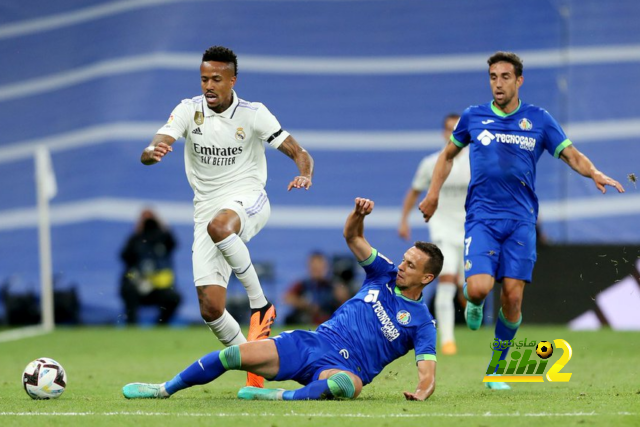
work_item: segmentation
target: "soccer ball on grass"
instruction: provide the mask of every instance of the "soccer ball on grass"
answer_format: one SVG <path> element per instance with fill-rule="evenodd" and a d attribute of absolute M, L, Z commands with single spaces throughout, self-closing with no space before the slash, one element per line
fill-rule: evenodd
<path fill-rule="evenodd" d="M 29 363 L 23 372 L 22 377 L 23 386 L 27 394 L 33 399 L 53 399 L 57 398 L 64 392 L 67 382 L 67 378 L 65 370 L 59 363 L 52 359 L 48 358 L 40 358 Z"/>

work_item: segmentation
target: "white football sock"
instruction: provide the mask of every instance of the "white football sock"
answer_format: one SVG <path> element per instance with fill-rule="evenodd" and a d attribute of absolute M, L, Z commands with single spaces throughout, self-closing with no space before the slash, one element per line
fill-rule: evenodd
<path fill-rule="evenodd" d="M 440 343 L 442 344 L 451 341 L 455 342 L 454 333 L 455 316 L 454 301 L 458 287 L 453 283 L 441 282 L 437 286 L 435 300 L 435 311 L 438 327 L 438 332 L 440 336 Z"/>
<path fill-rule="evenodd" d="M 261 308 L 267 304 L 267 301 L 262 290 L 258 276 L 252 263 L 248 249 L 243 241 L 234 233 L 216 244 L 223 256 L 245 288 L 252 309 Z"/>
<path fill-rule="evenodd" d="M 246 337 L 242 334 L 239 323 L 225 310 L 221 317 L 210 322 L 205 322 L 217 337 L 221 343 L 228 347 L 234 345 L 239 345 L 247 342 Z"/>

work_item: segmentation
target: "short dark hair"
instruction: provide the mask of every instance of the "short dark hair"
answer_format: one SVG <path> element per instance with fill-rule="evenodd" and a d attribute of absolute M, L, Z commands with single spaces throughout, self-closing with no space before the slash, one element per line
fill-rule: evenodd
<path fill-rule="evenodd" d="M 232 63 L 234 68 L 234 76 L 237 76 L 238 72 L 237 56 L 231 49 L 221 46 L 212 46 L 205 51 L 202 58 L 202 62 L 206 62 L 210 61 L 219 62 Z"/>
<path fill-rule="evenodd" d="M 424 253 L 429 256 L 429 261 L 425 264 L 424 271 L 428 273 L 434 274 L 435 277 L 439 277 L 438 276 L 442 270 L 444 257 L 440 249 L 435 244 L 427 242 L 421 241 L 416 241 L 414 244 L 415 247 Z"/>
<path fill-rule="evenodd" d="M 494 63 L 503 62 L 508 62 L 514 66 L 516 78 L 522 76 L 523 72 L 523 61 L 515 53 L 511 52 L 498 51 L 491 56 L 487 61 L 490 68 Z"/>
<path fill-rule="evenodd" d="M 460 117 L 461 116 L 457 113 L 448 113 L 450 114 L 446 115 L 443 121 L 443 127 L 445 127 L 448 120 L 453 119 L 458 120 Z"/>

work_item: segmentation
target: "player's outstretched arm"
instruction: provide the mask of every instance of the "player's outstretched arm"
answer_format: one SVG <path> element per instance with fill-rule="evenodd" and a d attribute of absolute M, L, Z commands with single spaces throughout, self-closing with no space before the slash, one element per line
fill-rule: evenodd
<path fill-rule="evenodd" d="M 282 152 L 292 159 L 296 164 L 299 170 L 299 175 L 295 177 L 288 185 L 288 191 L 294 188 L 303 188 L 307 190 L 311 187 L 312 183 L 313 171 L 314 164 L 313 159 L 307 151 L 297 143 L 298 142 L 290 134 L 277 149 Z"/>
<path fill-rule="evenodd" d="M 348 246 L 355 256 L 358 261 L 366 260 L 372 253 L 372 247 L 364 237 L 364 218 L 372 212 L 374 205 L 372 200 L 364 198 L 356 198 L 354 210 L 348 215 L 345 225 L 343 234 Z"/>
<path fill-rule="evenodd" d="M 406 240 L 410 239 L 411 235 L 411 229 L 409 223 L 409 219 L 410 213 L 417 201 L 420 194 L 420 191 L 413 188 L 410 188 L 407 192 L 404 200 L 402 209 L 401 220 L 398 229 L 398 234 L 402 239 Z"/>
<path fill-rule="evenodd" d="M 435 390 L 435 378 L 436 362 L 431 360 L 420 360 L 417 365 L 418 369 L 419 381 L 418 385 L 414 393 L 404 391 L 404 395 L 407 400 L 417 400 L 422 401 L 428 399 Z"/>
<path fill-rule="evenodd" d="M 457 154 L 461 151 L 461 148 L 449 141 L 439 156 L 435 165 L 430 186 L 426 196 L 419 205 L 419 209 L 423 214 L 426 223 L 429 221 L 437 209 L 440 191 L 443 185 L 450 173 L 453 165 L 453 160 Z"/>
<path fill-rule="evenodd" d="M 161 161 L 165 155 L 172 151 L 172 144 L 176 141 L 172 136 L 161 134 L 156 134 L 149 146 L 145 148 L 141 156 L 141 162 L 146 165 L 152 165 Z"/>
<path fill-rule="evenodd" d="M 619 182 L 607 176 L 598 170 L 589 159 L 572 145 L 570 145 L 561 151 L 560 158 L 574 170 L 585 177 L 593 179 L 596 186 L 602 193 L 606 193 L 606 184 L 617 189 L 619 193 L 623 193 L 625 191 Z"/>

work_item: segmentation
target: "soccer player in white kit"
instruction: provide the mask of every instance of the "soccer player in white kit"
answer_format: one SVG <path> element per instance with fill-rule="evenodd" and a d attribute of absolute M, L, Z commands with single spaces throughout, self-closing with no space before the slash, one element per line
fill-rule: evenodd
<path fill-rule="evenodd" d="M 458 286 L 462 286 L 464 281 L 463 261 L 464 239 L 465 203 L 470 177 L 470 166 L 467 148 L 455 159 L 450 177 L 441 191 L 439 209 L 429 224 L 430 239 L 443 251 L 444 263 L 435 294 L 435 313 L 440 337 L 441 351 L 442 355 L 455 355 L 457 351 L 454 334 L 455 315 L 454 302 Z M 429 188 L 432 175 L 439 153 L 435 153 L 422 160 L 416 172 L 411 187 L 404 198 L 401 220 L 398 230 L 398 235 L 407 241 L 410 237 L 409 216 L 421 193 Z M 445 117 L 443 133 L 445 143 L 449 141 L 452 132 L 459 118 L 459 114 L 450 114 Z"/>
<path fill-rule="evenodd" d="M 247 342 L 238 323 L 226 310 L 226 288 L 232 270 L 248 293 L 252 313 L 248 341 L 267 338 L 276 316 L 275 308 L 265 297 L 245 243 L 258 233 L 266 223 L 270 214 L 270 205 L 265 189 L 267 171 L 264 142 L 286 154 L 294 161 L 300 172 L 289 184 L 287 188 L 308 189 L 312 186 L 313 159 L 288 132 L 282 129 L 278 121 L 263 104 L 239 99 L 233 88 L 237 79 L 237 57 L 229 48 L 214 46 L 204 52 L 200 68 L 202 95 L 184 100 L 174 109 L 167 122 L 157 133 L 150 144 L 142 153 L 141 163 L 152 166 L 173 150 L 171 146 L 180 136 L 185 138 L 184 154 L 186 175 L 194 193 L 194 215 L 193 272 L 202 318 L 212 331 L 226 347 Z M 249 374 L 246 385 L 262 387 L 264 378 Z"/>

